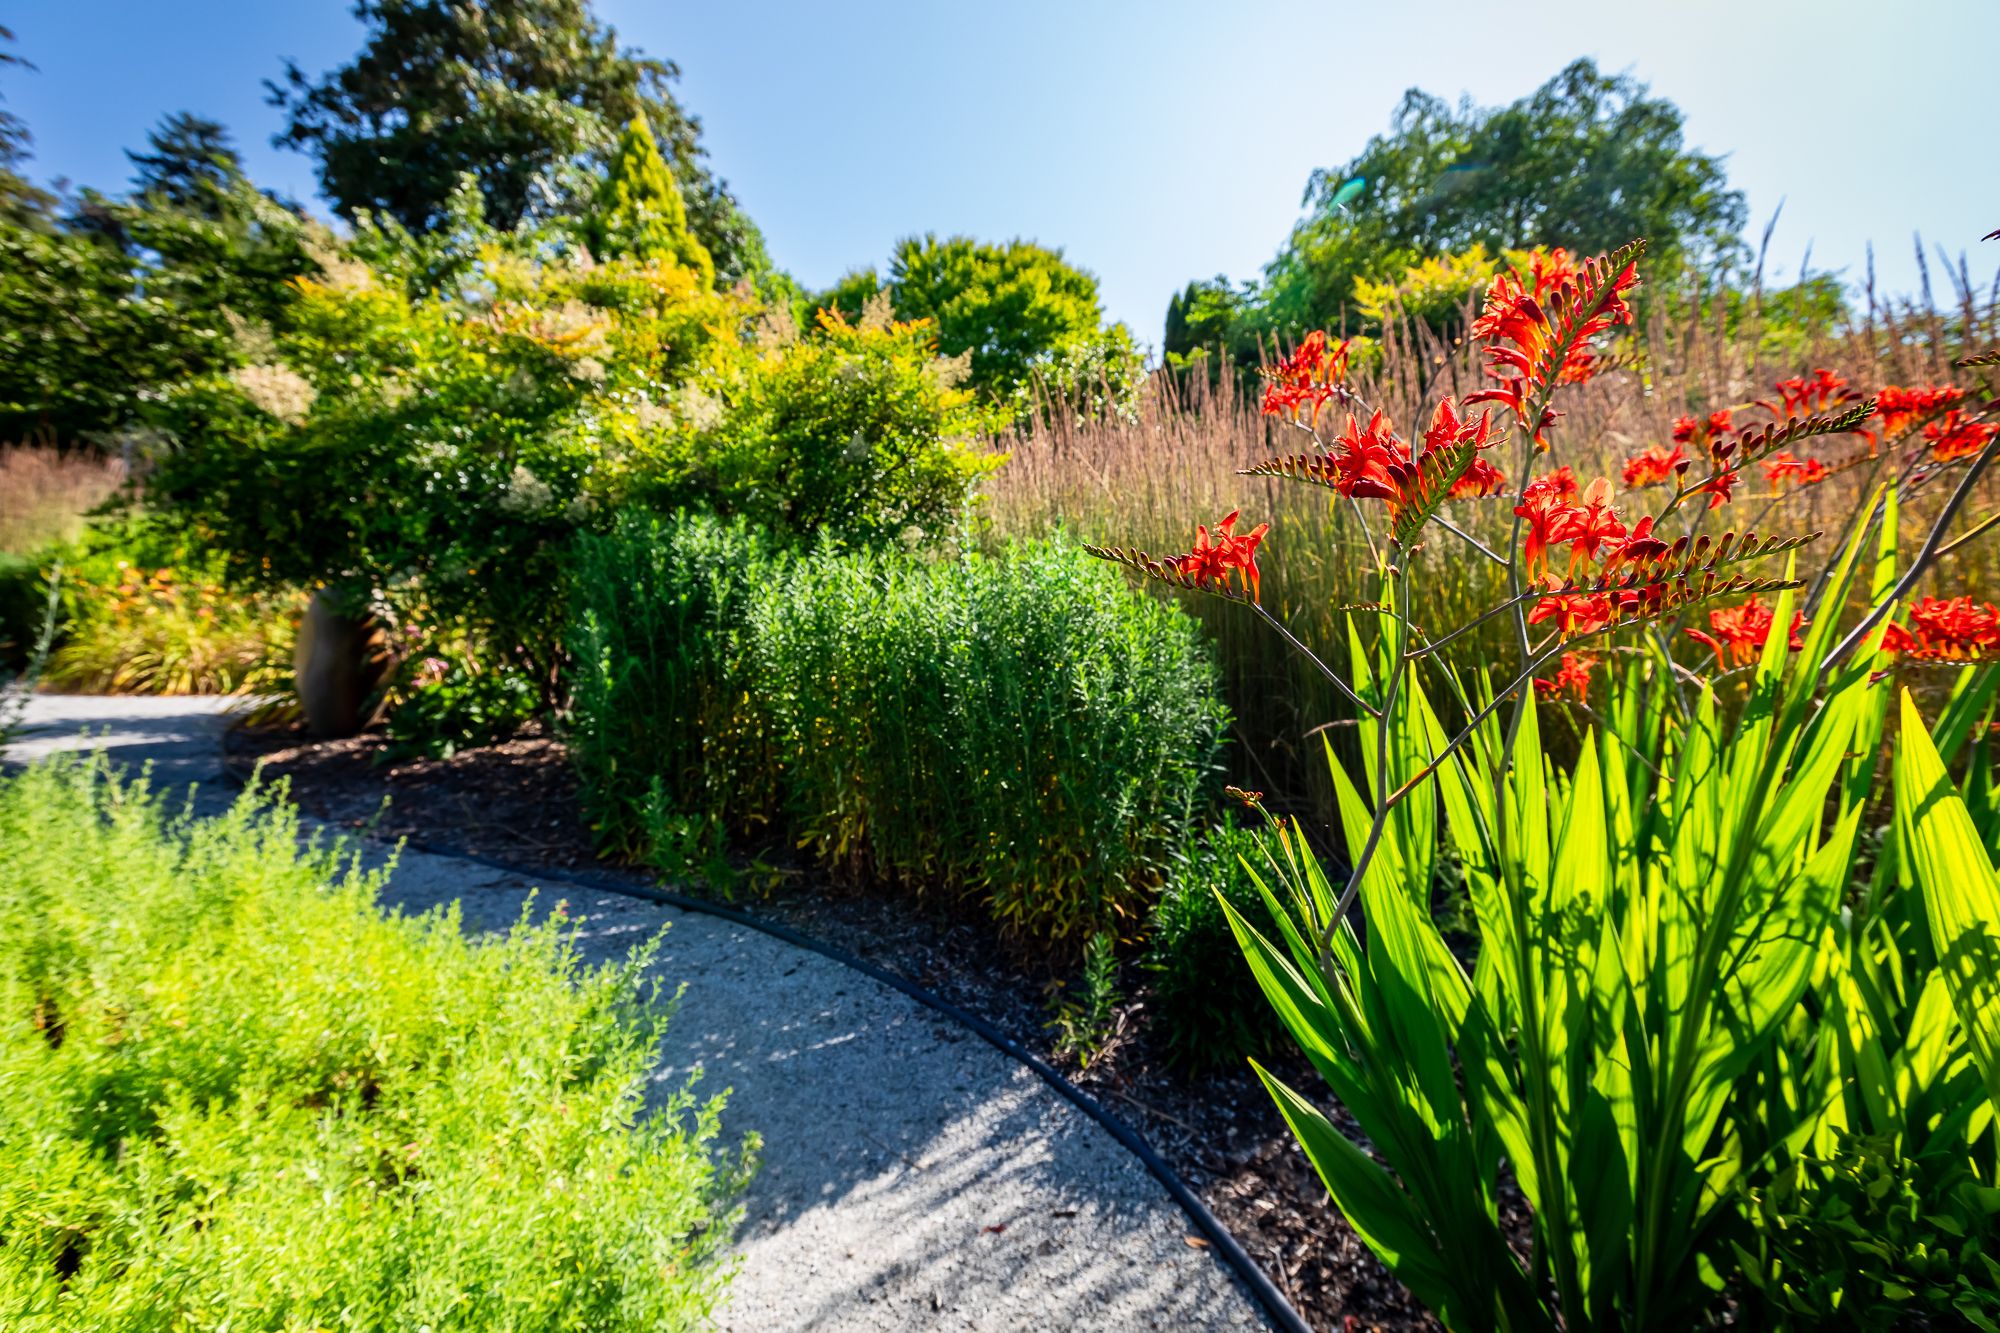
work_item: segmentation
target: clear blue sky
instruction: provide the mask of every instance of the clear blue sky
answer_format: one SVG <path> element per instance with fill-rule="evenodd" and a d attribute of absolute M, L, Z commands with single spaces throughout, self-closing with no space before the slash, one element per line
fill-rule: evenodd
<path fill-rule="evenodd" d="M 1513 100 L 1579 54 L 1636 74 L 1686 110 L 1691 143 L 1727 155 L 1731 180 L 1749 196 L 1753 240 L 1782 196 L 1772 265 L 1789 276 L 1811 244 L 1813 269 L 1838 268 L 1858 281 L 1865 242 L 1874 240 L 1884 287 L 1912 289 L 1911 233 L 1972 256 L 1976 282 L 2000 268 L 2000 242 L 1977 243 L 2000 223 L 1999 149 L 1990 136 L 2000 0 L 1750 0 L 1422 3 L 1131 3 L 1124 0 L 811 4 L 598 0 L 623 41 L 682 65 L 681 99 L 702 118 L 712 162 L 765 231 L 775 258 L 808 285 L 824 285 L 853 265 L 881 262 L 898 236 L 928 230 L 1038 239 L 1100 275 L 1108 311 L 1156 343 L 1168 296 L 1191 277 L 1255 275 L 1295 220 L 1308 172 L 1350 159 L 1409 86 L 1490 103 Z M 268 147 L 277 119 L 260 89 L 287 55 L 317 73 L 354 52 L 360 32 L 342 0 L 28 0 L 4 17 L 39 72 L 0 75 L 0 90 L 36 136 L 33 175 L 116 189 L 130 174 L 123 155 L 163 113 L 187 108 L 234 129 L 256 180 L 306 199 L 315 191 L 309 160 Z"/>

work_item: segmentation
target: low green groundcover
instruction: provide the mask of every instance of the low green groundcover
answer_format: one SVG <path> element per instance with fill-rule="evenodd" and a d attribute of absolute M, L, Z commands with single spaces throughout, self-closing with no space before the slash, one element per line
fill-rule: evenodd
<path fill-rule="evenodd" d="M 453 916 L 386 916 L 373 903 L 379 882 L 324 846 L 301 847 L 293 814 L 251 796 L 212 822 L 168 813 L 157 796 L 93 760 L 55 762 L 0 781 L 0 1134 L 0 1328 L 24 1329 L 659 1329 L 695 1326 L 716 1306 L 729 1272 L 723 1254 L 749 1158 L 716 1150 L 720 1097 L 698 1105 L 687 1088 L 649 1114 L 645 1096 L 663 1016 L 634 961 L 606 969 L 582 966 L 560 926 L 520 926 L 503 939 L 468 943 Z"/>

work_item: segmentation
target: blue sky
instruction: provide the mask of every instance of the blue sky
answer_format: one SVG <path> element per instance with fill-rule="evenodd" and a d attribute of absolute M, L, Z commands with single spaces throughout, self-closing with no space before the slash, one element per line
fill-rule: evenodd
<path fill-rule="evenodd" d="M 1690 142 L 1728 157 L 1729 174 L 1751 203 L 1753 241 L 1782 197 L 1771 264 L 1792 275 L 1810 244 L 1813 269 L 1838 268 L 1858 282 L 1865 243 L 1874 241 L 1884 288 L 1913 289 L 1912 233 L 1972 257 L 1975 281 L 1990 281 L 2000 264 L 2000 242 L 1977 244 L 2000 220 L 1994 143 L 1972 127 L 1988 123 L 2000 0 L 1754 0 L 1635 3 L 1215 3 L 1018 0 L 1014 3 L 691 4 L 665 0 L 598 0 L 623 41 L 681 64 L 681 100 L 702 118 L 712 161 L 766 232 L 774 257 L 808 285 L 824 285 L 855 264 L 880 263 L 898 236 L 928 230 L 1038 239 L 1100 275 L 1108 311 L 1156 342 L 1168 296 L 1191 277 L 1255 275 L 1295 220 L 1308 172 L 1350 159 L 1409 86 L 1494 104 L 1522 95 L 1578 54 L 1635 74 L 1686 110 Z M 4 19 L 39 72 L 0 74 L 0 91 L 36 136 L 32 175 L 115 189 L 130 175 L 123 155 L 163 113 L 187 108 L 231 126 L 258 182 L 310 199 L 315 187 L 309 160 L 268 146 L 279 119 L 260 88 L 288 56 L 317 73 L 354 52 L 361 33 L 344 0 L 25 0 Z"/>

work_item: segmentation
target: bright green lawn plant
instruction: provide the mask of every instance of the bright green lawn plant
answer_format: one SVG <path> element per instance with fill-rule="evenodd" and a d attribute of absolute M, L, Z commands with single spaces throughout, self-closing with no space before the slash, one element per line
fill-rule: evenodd
<path fill-rule="evenodd" d="M 382 876 L 361 873 L 338 848 L 301 841 L 294 814 L 253 794 L 213 821 L 171 813 L 157 794 L 95 759 L 52 762 L 0 781 L 0 910 L 11 923 L 0 948 L 0 1324 L 10 1329 L 676 1329 L 705 1326 L 729 1275 L 723 1254 L 746 1161 L 717 1151 L 719 1097 L 698 1103 L 686 1086 L 648 1104 L 663 1009 L 642 979 L 646 950 L 622 966 L 584 967 L 558 921 L 471 944 L 453 914 L 386 916 L 373 902 Z"/>

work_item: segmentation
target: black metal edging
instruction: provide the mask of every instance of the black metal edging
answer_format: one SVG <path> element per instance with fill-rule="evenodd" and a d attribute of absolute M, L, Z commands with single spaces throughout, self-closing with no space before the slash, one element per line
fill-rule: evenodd
<path fill-rule="evenodd" d="M 1109 1133 L 1160 1182 L 1263 1307 L 1272 1324 L 1286 1333 L 1314 1333 L 1310 1326 L 1240 1243 L 1143 1138 L 1098 1101 L 1024 1046 L 991 1023 L 892 971 L 779 923 L 767 921 L 741 909 L 650 886 L 617 882 L 585 873 L 526 868 L 445 846 L 404 839 L 403 844 L 420 852 L 459 859 L 523 877 L 562 880 L 582 888 L 655 902 L 685 911 L 721 918 L 822 956 L 885 985 L 972 1031 L 993 1047 L 1027 1067 Z"/>

